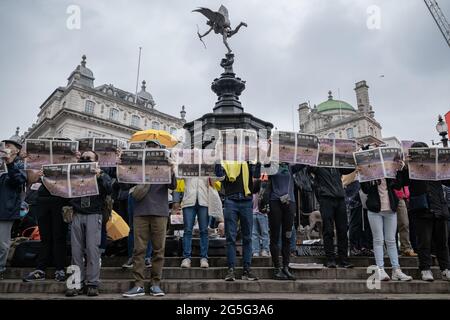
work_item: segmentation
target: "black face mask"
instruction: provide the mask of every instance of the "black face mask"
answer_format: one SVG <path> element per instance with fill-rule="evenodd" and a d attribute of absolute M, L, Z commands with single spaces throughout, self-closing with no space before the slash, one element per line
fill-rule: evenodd
<path fill-rule="evenodd" d="M 81 163 L 85 163 L 94 162 L 88 157 L 83 157 L 81 158 L 80 158 L 79 162 Z"/>

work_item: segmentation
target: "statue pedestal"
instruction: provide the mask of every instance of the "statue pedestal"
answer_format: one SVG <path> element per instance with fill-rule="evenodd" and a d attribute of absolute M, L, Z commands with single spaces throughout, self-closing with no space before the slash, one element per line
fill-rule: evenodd
<path fill-rule="evenodd" d="M 233 70 L 234 54 L 227 54 L 220 64 L 225 69 L 219 78 L 214 79 L 211 85 L 212 91 L 216 93 L 218 98 L 213 109 L 213 113 L 208 113 L 196 120 L 185 124 L 184 127 L 189 133 L 191 138 L 191 145 L 200 139 L 203 141 L 203 146 L 207 145 L 218 138 L 204 132 L 210 129 L 222 130 L 229 129 L 252 129 L 257 131 L 264 130 L 268 137 L 273 126 L 271 123 L 267 122 L 255 117 L 249 113 L 245 113 L 241 103 L 239 97 L 245 89 L 245 81 L 236 76 Z M 201 122 L 202 132 L 202 137 L 194 137 L 194 124 L 196 121 Z"/>

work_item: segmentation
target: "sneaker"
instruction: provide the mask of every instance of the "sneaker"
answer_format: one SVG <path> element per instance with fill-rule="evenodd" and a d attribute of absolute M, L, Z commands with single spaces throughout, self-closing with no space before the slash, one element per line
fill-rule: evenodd
<path fill-rule="evenodd" d="M 252 273 L 250 269 L 245 269 L 241 278 L 243 280 L 251 281 L 255 281 L 259 279 Z"/>
<path fill-rule="evenodd" d="M 336 268 L 336 262 L 333 260 L 328 260 L 325 265 L 326 268 Z"/>
<path fill-rule="evenodd" d="M 433 282 L 434 280 L 433 274 L 432 274 L 431 270 L 424 270 L 422 271 L 421 272 L 421 276 L 423 281 Z"/>
<path fill-rule="evenodd" d="M 181 264 L 181 268 L 191 268 L 191 259 L 187 258 L 186 258 L 184 259 L 183 259 Z"/>
<path fill-rule="evenodd" d="M 443 270 L 442 273 L 442 279 L 448 281 L 450 281 L 450 270 L 446 269 L 447 270 Z"/>
<path fill-rule="evenodd" d="M 35 270 L 31 272 L 26 276 L 23 279 L 24 282 L 28 282 L 39 281 L 45 280 L 45 272 L 41 270 Z"/>
<path fill-rule="evenodd" d="M 270 257 L 270 255 L 268 251 L 264 250 L 262 250 L 260 256 L 263 257 Z"/>
<path fill-rule="evenodd" d="M 65 293 L 65 296 L 68 297 L 73 297 L 78 295 L 79 294 L 79 290 L 75 289 L 67 289 Z"/>
<path fill-rule="evenodd" d="M 408 257 L 417 257 L 418 255 L 419 254 L 415 253 L 413 249 L 409 249 L 404 251 L 400 254 L 403 256 Z"/>
<path fill-rule="evenodd" d="M 385 272 L 384 268 L 378 268 L 377 271 L 376 275 L 376 279 L 380 281 L 389 281 L 390 279 L 389 275 Z"/>
<path fill-rule="evenodd" d="M 365 248 L 364 247 L 361 251 L 361 256 L 371 257 L 375 257 L 374 256 L 373 250 Z"/>
<path fill-rule="evenodd" d="M 133 258 L 129 258 L 126 263 L 125 262 L 122 266 L 123 269 L 129 269 L 133 268 Z"/>
<path fill-rule="evenodd" d="M 235 272 L 233 268 L 229 268 L 227 274 L 225 278 L 225 281 L 235 281 L 236 277 Z"/>
<path fill-rule="evenodd" d="M 150 289 L 150 295 L 155 296 L 164 296 L 165 294 L 159 286 L 151 286 Z"/>
<path fill-rule="evenodd" d="M 260 254 L 255 252 L 254 254 L 253 252 L 253 257 L 259 257 L 260 255 Z"/>
<path fill-rule="evenodd" d="M 282 271 L 287 277 L 287 279 L 292 280 L 296 280 L 296 278 L 290 271 L 288 267 L 284 267 L 282 270 Z"/>
<path fill-rule="evenodd" d="M 98 287 L 94 286 L 88 286 L 87 292 L 87 296 L 91 296 L 90 297 L 94 296 L 98 296 L 99 294 Z"/>
<path fill-rule="evenodd" d="M 288 278 L 286 274 L 279 268 L 275 268 L 273 271 L 273 278 L 276 280 L 288 280 Z"/>
<path fill-rule="evenodd" d="M 64 282 L 66 280 L 66 276 L 64 270 L 59 270 L 55 271 L 55 280 L 59 282 Z"/>
<path fill-rule="evenodd" d="M 354 248 L 350 250 L 350 255 L 353 256 L 360 256 L 362 255 L 362 251 L 358 249 Z"/>
<path fill-rule="evenodd" d="M 144 296 L 145 294 L 144 288 L 142 287 L 134 287 L 121 295 L 124 297 L 133 297 Z"/>
<path fill-rule="evenodd" d="M 411 281 L 412 279 L 412 277 L 407 275 L 402 272 L 400 268 L 395 268 L 397 269 L 393 269 L 392 276 L 392 280 L 395 281 Z"/>
<path fill-rule="evenodd" d="M 340 262 L 337 266 L 339 268 L 341 268 L 350 269 L 355 267 L 350 263 L 347 261 L 342 261 L 344 262 Z"/>
<path fill-rule="evenodd" d="M 200 267 L 203 268 L 209 268 L 209 266 L 208 259 L 204 258 L 203 257 L 200 261 Z"/>
<path fill-rule="evenodd" d="M 152 262 L 151 258 L 145 258 L 145 267 L 147 268 L 151 268 L 152 266 Z"/>

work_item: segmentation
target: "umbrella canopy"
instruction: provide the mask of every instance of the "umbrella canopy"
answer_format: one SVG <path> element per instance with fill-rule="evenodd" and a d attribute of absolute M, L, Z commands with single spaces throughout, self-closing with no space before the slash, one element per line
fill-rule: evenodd
<path fill-rule="evenodd" d="M 158 130 L 150 129 L 149 130 L 139 131 L 133 134 L 131 138 L 130 137 L 130 142 L 145 141 L 152 140 L 156 140 L 167 147 L 167 148 L 171 148 L 180 142 L 175 138 L 175 137 L 166 131 L 162 130 Z"/>

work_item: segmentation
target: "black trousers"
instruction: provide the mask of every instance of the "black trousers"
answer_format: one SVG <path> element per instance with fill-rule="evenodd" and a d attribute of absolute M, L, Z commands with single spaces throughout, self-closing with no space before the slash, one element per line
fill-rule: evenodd
<path fill-rule="evenodd" d="M 449 268 L 449 259 L 448 236 L 448 221 L 445 219 L 438 219 L 429 216 L 425 217 L 422 216 L 416 212 L 416 216 L 415 220 L 416 224 L 419 267 L 420 270 L 430 270 L 432 263 L 432 259 L 431 255 L 432 245 L 433 244 L 441 271 Z"/>
<path fill-rule="evenodd" d="M 53 200 L 49 201 L 38 201 L 38 223 L 41 240 L 41 246 L 37 263 L 37 269 L 45 271 L 48 266 L 53 265 L 58 270 L 62 270 L 65 268 L 67 259 L 66 252 L 67 225 L 63 220 L 62 213 L 63 201 Z"/>
<path fill-rule="evenodd" d="M 362 208 L 362 205 L 354 208 L 350 209 L 349 234 L 349 239 L 351 248 L 360 250 L 363 249 L 372 249 L 373 245 L 372 235 L 368 218 L 367 210 Z"/>
<path fill-rule="evenodd" d="M 348 225 L 347 212 L 344 198 L 337 198 L 321 197 L 319 200 L 321 214 L 323 222 L 323 230 L 324 246 L 326 257 L 330 260 L 335 259 L 334 238 L 334 229 L 336 226 L 336 230 L 338 249 L 338 257 L 341 262 L 345 261 L 348 256 L 348 240 L 347 233 Z"/>
<path fill-rule="evenodd" d="M 418 248 L 417 250 L 418 243 L 417 245 L 417 238 L 416 221 L 414 213 L 410 210 L 408 210 L 409 226 L 410 242 L 412 247 L 415 252 L 417 252 Z"/>
<path fill-rule="evenodd" d="M 293 225 L 296 207 L 294 202 L 289 202 L 289 204 L 284 204 L 279 200 L 274 201 L 270 201 L 270 212 L 268 215 L 270 234 L 270 248 L 273 264 L 275 268 L 280 268 L 280 263 L 279 259 L 280 253 L 279 241 L 280 237 L 280 230 L 281 232 L 281 243 L 282 241 L 281 250 L 283 267 L 288 267 L 290 260 L 290 243 L 292 235 L 292 227 Z"/>

